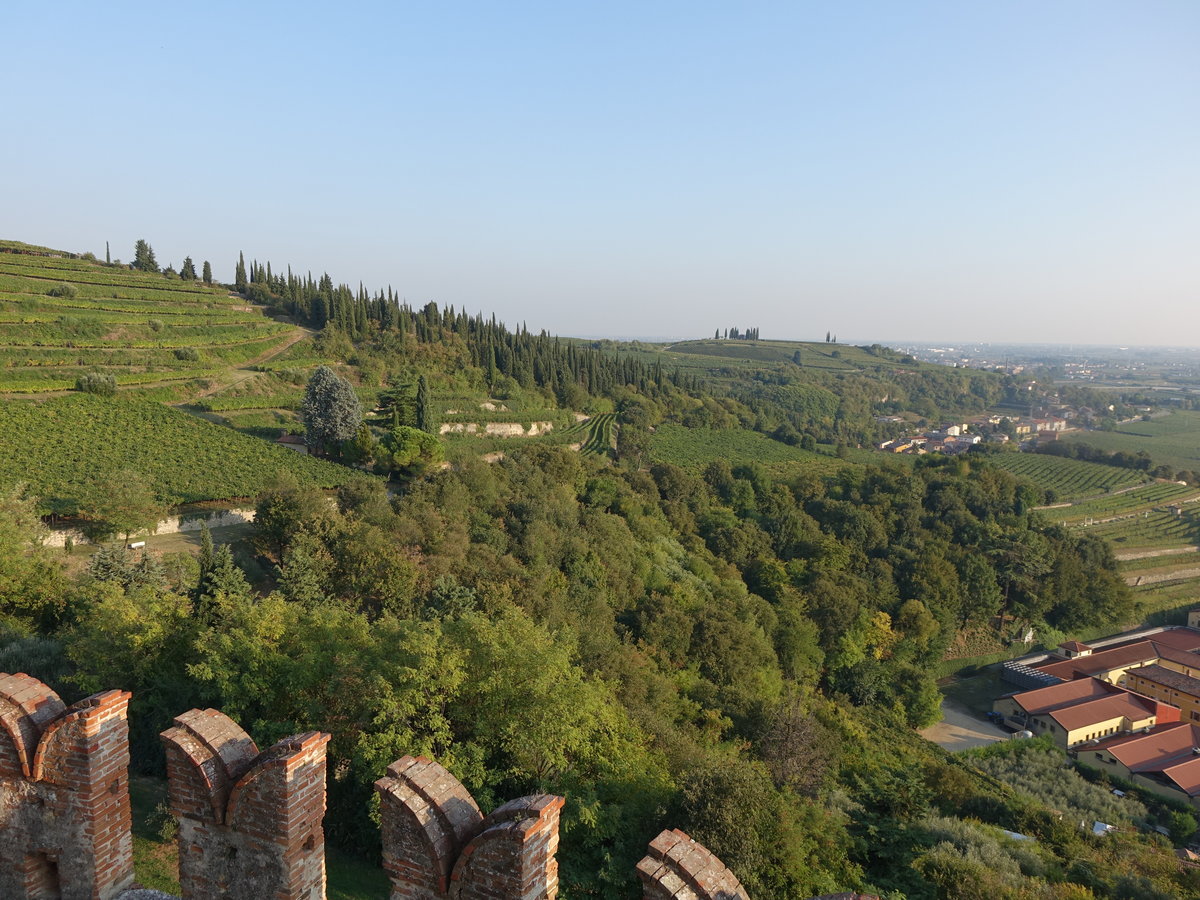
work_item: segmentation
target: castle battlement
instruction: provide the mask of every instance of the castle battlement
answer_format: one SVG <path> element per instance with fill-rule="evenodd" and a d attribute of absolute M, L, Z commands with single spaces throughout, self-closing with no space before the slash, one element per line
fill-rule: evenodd
<path fill-rule="evenodd" d="M 17 900 L 150 900 L 167 896 L 134 887 L 128 777 L 128 693 L 108 690 L 67 707 L 50 688 L 26 674 L 0 674 L 0 899 Z M 171 811 L 178 821 L 179 868 L 182 900 L 325 900 L 324 833 L 327 734 L 311 732 L 286 738 L 263 752 L 237 723 L 212 709 L 184 712 L 163 735 Z M 384 868 L 391 883 L 390 900 L 553 900 L 557 896 L 559 823 L 564 797 L 542 794 L 515 799 L 484 815 L 467 789 L 446 769 L 430 759 L 406 756 L 394 763 L 374 786 L 380 797 Z M 740 883 L 712 853 L 677 829 L 660 833 L 637 868 L 646 900 L 749 900 Z"/>

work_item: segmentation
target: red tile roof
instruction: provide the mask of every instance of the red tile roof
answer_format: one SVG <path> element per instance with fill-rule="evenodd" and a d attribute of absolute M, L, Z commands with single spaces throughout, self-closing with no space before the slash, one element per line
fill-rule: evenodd
<path fill-rule="evenodd" d="M 1060 643 L 1059 647 L 1060 647 L 1071 652 L 1080 652 L 1090 650 L 1090 646 L 1077 641 L 1072 640 Z"/>
<path fill-rule="evenodd" d="M 1087 701 L 1110 695 L 1120 689 L 1115 686 L 1091 677 L 1072 680 L 1016 694 L 1013 698 L 1016 703 L 1029 714 L 1036 715 L 1065 705 Z"/>
<path fill-rule="evenodd" d="M 1200 727 L 1187 723 L 1177 722 L 1155 727 L 1145 734 L 1126 735 L 1106 740 L 1088 749 L 1106 752 L 1133 772 L 1153 771 L 1165 764 L 1191 754 L 1192 748 L 1200 745 Z"/>
<path fill-rule="evenodd" d="M 1128 719 L 1132 722 L 1141 721 L 1154 716 L 1156 708 L 1154 702 L 1134 694 L 1124 692 L 1054 710 L 1047 713 L 1068 732 L 1120 718 Z"/>

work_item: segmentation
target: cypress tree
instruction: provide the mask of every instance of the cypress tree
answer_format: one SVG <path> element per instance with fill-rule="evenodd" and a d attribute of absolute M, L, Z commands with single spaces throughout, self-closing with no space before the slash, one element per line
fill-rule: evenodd
<path fill-rule="evenodd" d="M 437 425 L 428 384 L 426 377 L 422 374 L 419 379 L 416 401 L 416 409 L 417 429 L 429 433 L 436 433 Z"/>
<path fill-rule="evenodd" d="M 209 261 L 205 260 L 202 269 L 202 278 L 204 283 L 210 285 L 213 283 L 213 279 L 211 265 Z"/>
<path fill-rule="evenodd" d="M 193 261 L 190 256 L 185 256 L 180 272 L 181 279 L 191 281 L 196 279 L 196 273 Z"/>
<path fill-rule="evenodd" d="M 239 292 L 244 292 L 247 285 L 247 272 L 243 253 L 239 252 L 239 259 L 235 269 L 235 286 Z"/>
<path fill-rule="evenodd" d="M 109 242 L 106 239 L 106 264 L 111 264 L 111 258 Z"/>

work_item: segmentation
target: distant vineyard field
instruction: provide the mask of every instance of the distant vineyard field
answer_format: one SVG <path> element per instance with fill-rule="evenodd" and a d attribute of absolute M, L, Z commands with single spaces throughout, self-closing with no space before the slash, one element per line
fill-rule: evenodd
<path fill-rule="evenodd" d="M 80 375 L 95 370 L 114 376 L 120 385 L 134 385 L 199 377 L 256 359 L 295 333 L 295 328 L 269 319 L 223 288 L 64 256 L 37 255 L 10 242 L 0 246 L 0 393 L 41 392 L 71 389 Z"/>
<path fill-rule="evenodd" d="M 1168 509 L 1145 511 L 1132 517 L 1088 527 L 1087 533 L 1106 539 L 1121 551 L 1138 548 L 1173 547 L 1200 543 L 1200 511 L 1184 508 L 1180 516 Z"/>
<path fill-rule="evenodd" d="M 330 488 L 362 476 L 350 469 L 276 446 L 151 401 L 72 394 L 39 402 L 0 400 L 0 477 L 0 485 L 27 481 L 47 512 L 69 512 L 99 477 L 128 468 L 144 474 L 162 496 L 178 503 L 255 497 L 281 472 L 291 472 L 300 482 Z"/>
<path fill-rule="evenodd" d="M 1132 470 L 1076 460 L 1031 453 L 1003 453 L 990 456 L 989 460 L 996 466 L 1014 475 L 1028 479 L 1044 490 L 1053 491 L 1058 500 L 1072 500 L 1133 486 L 1148 480 L 1146 476 Z"/>
<path fill-rule="evenodd" d="M 1041 514 L 1053 521 L 1068 523 L 1079 523 L 1089 519 L 1102 519 L 1150 511 L 1155 508 L 1196 498 L 1200 495 L 1195 488 L 1168 482 L 1145 485 L 1123 493 L 1085 501 L 1065 508 L 1044 510 Z"/>
<path fill-rule="evenodd" d="M 685 467 L 701 467 L 717 459 L 723 459 L 734 465 L 756 462 L 768 465 L 789 465 L 800 464 L 820 472 L 833 472 L 845 465 L 842 461 L 814 452 L 805 451 L 774 440 L 759 433 L 741 429 L 717 430 L 706 428 L 692 428 L 671 424 L 659 425 L 650 441 L 650 454 L 653 461 L 669 463 Z"/>
<path fill-rule="evenodd" d="M 616 425 L 614 413 L 601 413 L 574 425 L 567 429 L 562 435 L 569 443 L 580 443 L 580 453 L 606 456 L 611 454 Z"/>
<path fill-rule="evenodd" d="M 1134 422 L 1123 424 L 1117 432 L 1092 431 L 1064 436 L 1064 440 L 1087 444 L 1109 452 L 1125 451 L 1132 454 L 1142 450 L 1149 454 L 1155 465 L 1164 464 L 1179 470 L 1200 471 L 1200 411 L 1176 411 L 1167 416 L 1144 422 Z"/>

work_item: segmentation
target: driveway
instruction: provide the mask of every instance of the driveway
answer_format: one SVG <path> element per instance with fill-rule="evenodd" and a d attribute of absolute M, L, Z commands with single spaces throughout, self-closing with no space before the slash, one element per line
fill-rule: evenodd
<path fill-rule="evenodd" d="M 997 741 L 1006 740 L 1011 736 L 1009 732 L 984 719 L 979 718 L 964 707 L 949 700 L 944 700 L 941 707 L 943 715 L 942 721 L 920 732 L 922 736 L 949 751 L 954 752 L 986 745 Z"/>

